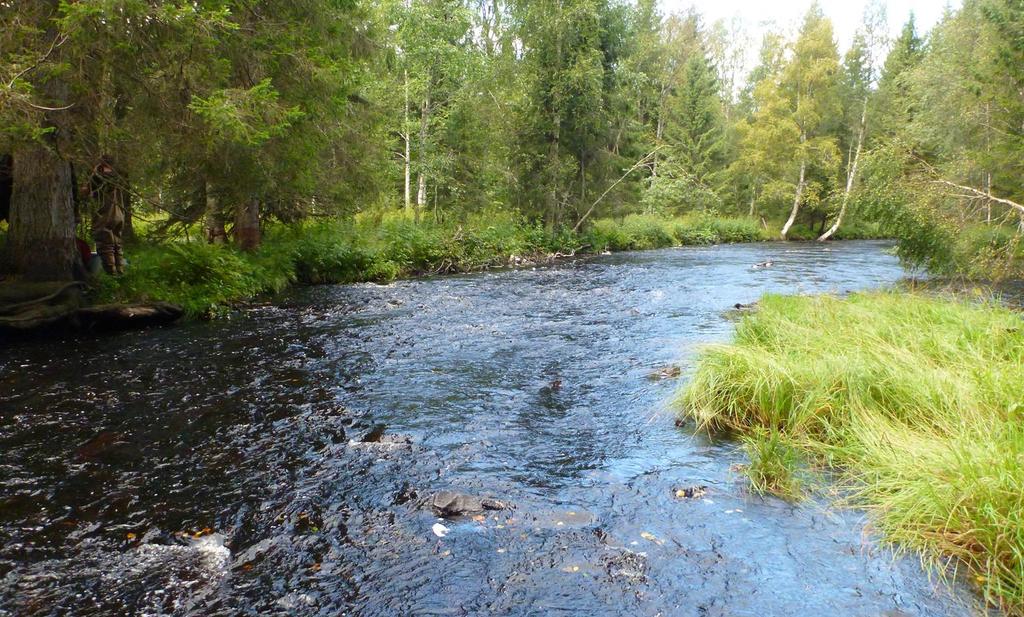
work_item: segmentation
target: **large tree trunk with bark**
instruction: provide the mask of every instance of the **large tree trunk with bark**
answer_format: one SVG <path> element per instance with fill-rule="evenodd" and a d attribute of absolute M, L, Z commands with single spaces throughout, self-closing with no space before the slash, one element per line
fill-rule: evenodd
<path fill-rule="evenodd" d="M 239 248 L 244 251 L 253 252 L 259 248 L 261 240 L 259 213 L 260 200 L 253 198 L 237 207 L 235 214 L 235 224 L 234 228 L 235 240 Z"/>
<path fill-rule="evenodd" d="M 67 137 L 66 113 L 60 109 L 67 104 L 68 87 L 58 78 L 40 71 L 39 83 L 33 84 L 49 109 L 41 119 L 40 126 L 52 129 L 41 141 L 35 141 L 16 147 L 13 153 L 12 184 L 8 237 L 0 263 L 0 269 L 24 281 L 48 281 L 71 280 L 77 254 L 74 239 L 74 183 L 71 163 L 60 155 L 60 140 Z M 33 6 L 47 15 L 47 28 L 42 40 L 54 42 L 59 34 L 51 18 L 59 13 L 60 0 L 37 1 Z M 60 61 L 59 52 L 48 55 L 53 62 Z"/>
<path fill-rule="evenodd" d="M 43 144 L 35 143 L 19 150 L 14 157 L 10 220 L 9 232 L 3 260 L 3 270 L 25 281 L 58 281 L 71 279 L 76 255 L 74 239 L 74 201 L 71 163 Z"/>

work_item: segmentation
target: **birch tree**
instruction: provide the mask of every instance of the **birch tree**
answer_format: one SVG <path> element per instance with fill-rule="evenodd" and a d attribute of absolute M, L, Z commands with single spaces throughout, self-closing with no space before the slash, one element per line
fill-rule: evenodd
<path fill-rule="evenodd" d="M 818 171 L 822 185 L 827 185 L 834 176 L 840 157 L 836 138 L 832 130 L 841 111 L 838 87 L 839 61 L 831 23 L 824 15 L 818 5 L 814 3 L 806 15 L 793 49 L 793 55 L 783 73 L 782 88 L 790 100 L 793 120 L 799 131 L 799 143 L 796 150 L 798 169 L 792 208 L 780 234 L 784 241 L 795 222 L 805 199 L 810 179 L 809 172 Z"/>
<path fill-rule="evenodd" d="M 827 241 L 840 229 L 846 215 L 859 168 L 868 128 L 869 105 L 877 75 L 876 67 L 878 51 L 886 45 L 886 23 L 884 6 L 874 3 L 866 8 L 863 24 L 854 37 L 853 42 L 844 59 L 841 84 L 844 122 L 840 141 L 846 143 L 846 180 L 840 200 L 840 207 L 833 223 L 826 232 L 819 236 L 818 241 Z"/>

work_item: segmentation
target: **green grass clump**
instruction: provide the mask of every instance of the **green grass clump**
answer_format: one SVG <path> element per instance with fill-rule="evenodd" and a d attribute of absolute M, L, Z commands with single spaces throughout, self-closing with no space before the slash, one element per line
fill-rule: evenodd
<path fill-rule="evenodd" d="M 676 246 L 696 246 L 726 243 L 754 242 L 768 239 L 756 219 L 744 217 L 722 217 L 702 213 L 673 218 L 650 214 L 636 214 L 627 216 L 620 222 L 610 219 L 597 220 L 591 226 L 585 236 L 586 243 L 598 251 L 643 250 Z"/>
<path fill-rule="evenodd" d="M 765 296 L 758 312 L 739 323 L 734 344 L 711 347 L 702 353 L 695 376 L 680 398 L 682 412 L 708 430 L 740 431 L 752 460 L 750 472 L 755 487 L 791 496 L 799 485 L 793 482 L 807 464 L 837 471 L 840 483 L 851 491 L 853 503 L 868 509 L 884 537 L 903 548 L 920 551 L 943 573 L 948 563 L 966 565 L 987 600 L 1014 615 L 1024 615 L 1024 321 L 1020 315 L 1002 308 L 907 294 L 871 293 L 846 298 Z"/>
<path fill-rule="evenodd" d="M 744 450 L 750 460 L 746 470 L 754 490 L 759 493 L 770 493 L 791 499 L 797 499 L 804 493 L 804 483 L 801 477 L 804 464 L 803 458 L 799 450 L 788 443 L 784 435 L 780 431 L 760 427 L 741 437 Z"/>

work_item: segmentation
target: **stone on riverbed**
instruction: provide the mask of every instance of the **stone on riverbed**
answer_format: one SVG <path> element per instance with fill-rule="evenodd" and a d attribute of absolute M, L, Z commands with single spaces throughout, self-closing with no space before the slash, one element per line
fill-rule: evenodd
<path fill-rule="evenodd" d="M 706 485 L 694 485 L 696 486 L 682 487 L 674 489 L 674 494 L 677 499 L 696 499 L 706 495 L 708 488 Z"/>
<path fill-rule="evenodd" d="M 450 491 L 440 491 L 427 498 L 423 503 L 440 516 L 445 518 L 481 512 L 487 510 L 502 510 L 509 509 L 509 505 L 504 502 L 489 498 L 483 498 Z"/>
<path fill-rule="evenodd" d="M 349 445 L 354 448 L 375 451 L 389 451 L 397 449 L 401 449 L 410 448 L 413 443 L 412 438 L 406 435 L 386 433 L 387 427 L 383 424 L 378 424 L 373 427 L 359 439 L 350 441 Z"/>

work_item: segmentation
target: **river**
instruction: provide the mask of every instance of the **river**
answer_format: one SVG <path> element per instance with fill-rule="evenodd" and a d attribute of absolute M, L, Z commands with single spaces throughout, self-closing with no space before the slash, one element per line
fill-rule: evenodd
<path fill-rule="evenodd" d="M 821 500 L 796 505 L 750 495 L 736 466 L 745 460 L 734 442 L 710 440 L 675 424 L 671 401 L 704 343 L 727 340 L 734 326 L 725 313 L 736 303 L 750 303 L 766 292 L 835 292 L 884 287 L 906 275 L 881 242 L 840 243 L 735 245 L 616 254 L 548 267 L 359 285 L 307 288 L 224 320 L 123 335 L 7 344 L 0 350 L 0 615 L 751 615 L 970 615 L 973 596 L 929 580 L 913 556 L 893 557 L 866 528 L 863 513 L 838 509 Z M 441 522 L 419 502 L 444 489 L 509 501 L 513 509 Z M 359 443 L 362 436 L 383 425 L 392 443 Z M 706 494 L 678 499 L 676 489 L 706 485 Z M 671 364 L 682 368 L 681 379 L 651 377 Z"/>

